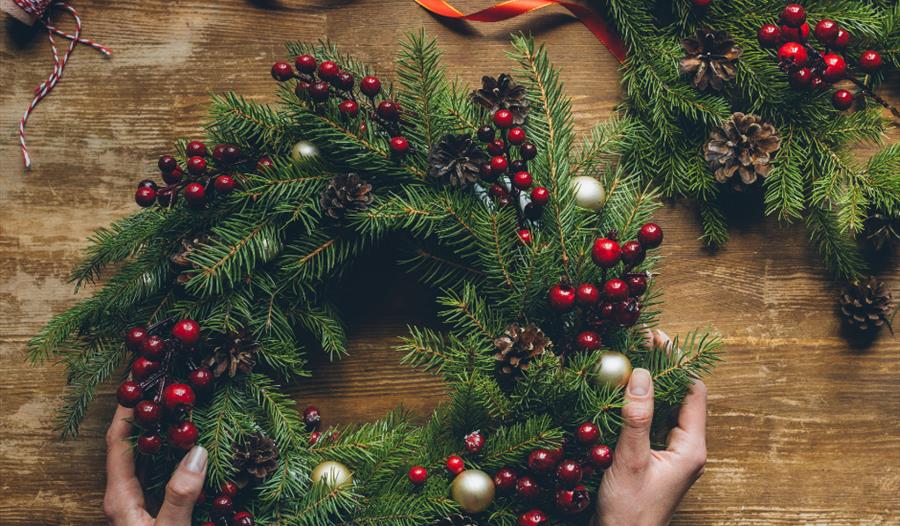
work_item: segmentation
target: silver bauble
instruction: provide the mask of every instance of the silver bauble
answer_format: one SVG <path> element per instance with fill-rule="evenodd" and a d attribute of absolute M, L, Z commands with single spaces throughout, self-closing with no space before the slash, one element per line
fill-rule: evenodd
<path fill-rule="evenodd" d="M 495 486 L 491 477 L 482 471 L 473 469 L 461 472 L 453 481 L 451 485 L 451 497 L 468 513 L 479 513 L 485 511 L 493 501 L 495 493 Z"/>
<path fill-rule="evenodd" d="M 298 162 L 304 159 L 313 158 L 319 156 L 319 150 L 314 144 L 308 141 L 298 141 L 292 148 L 291 153 L 291 157 L 293 160 Z"/>
<path fill-rule="evenodd" d="M 607 351 L 602 354 L 600 359 L 594 367 L 592 378 L 596 384 L 606 386 L 610 388 L 625 386 L 629 381 L 632 371 L 632 365 L 628 357 L 621 353 L 613 351 Z"/>
<path fill-rule="evenodd" d="M 571 183 L 574 191 L 576 206 L 597 212 L 601 210 L 605 203 L 606 195 L 604 187 L 597 179 L 587 176 L 579 176 L 572 179 Z"/>
<path fill-rule="evenodd" d="M 330 488 L 336 488 L 352 484 L 352 474 L 348 467 L 339 462 L 333 461 L 325 461 L 318 465 L 311 473 L 311 480 L 315 483 L 324 483 Z"/>

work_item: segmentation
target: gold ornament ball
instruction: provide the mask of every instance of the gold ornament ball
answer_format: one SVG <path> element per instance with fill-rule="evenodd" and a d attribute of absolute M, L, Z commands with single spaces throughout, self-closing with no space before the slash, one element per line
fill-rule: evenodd
<path fill-rule="evenodd" d="M 598 212 L 603 208 L 606 196 L 604 186 L 596 179 L 589 176 L 579 176 L 572 179 L 572 184 L 575 194 L 575 201 L 577 206 L 586 209 Z"/>
<path fill-rule="evenodd" d="M 312 143 L 308 141 L 298 141 L 292 148 L 291 153 L 291 157 L 293 160 L 298 162 L 304 159 L 317 157 L 319 153 L 318 148 Z"/>
<path fill-rule="evenodd" d="M 491 504 L 494 498 L 495 492 L 495 486 L 491 477 L 481 470 L 466 470 L 457 475 L 451 485 L 451 497 L 468 513 L 480 513 L 487 509 Z"/>
<path fill-rule="evenodd" d="M 613 351 L 607 351 L 602 354 L 600 359 L 595 366 L 593 370 L 593 378 L 595 383 L 613 388 L 616 387 L 625 386 L 628 382 L 632 373 L 632 365 L 628 357 L 621 353 Z"/>
<path fill-rule="evenodd" d="M 330 488 L 335 488 L 353 484 L 352 474 L 348 467 L 339 462 L 333 461 L 325 461 L 318 465 L 311 473 L 311 480 L 315 483 L 321 482 L 325 484 Z"/>

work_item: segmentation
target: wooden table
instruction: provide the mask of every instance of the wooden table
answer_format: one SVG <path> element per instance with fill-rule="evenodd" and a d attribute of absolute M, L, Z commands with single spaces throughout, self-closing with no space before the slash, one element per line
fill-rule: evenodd
<path fill-rule="evenodd" d="M 77 440 L 61 442 L 50 429 L 65 381 L 62 369 L 50 365 L 33 369 L 24 362 L 25 343 L 46 320 L 77 301 L 65 278 L 92 230 L 135 210 L 131 197 L 135 181 L 154 174 L 156 160 L 177 137 L 196 136 L 205 120 L 208 93 L 233 90 L 257 100 L 275 100 L 269 65 L 283 54 L 282 41 L 327 38 L 390 75 L 396 40 L 406 31 L 423 27 L 440 38 L 451 72 L 474 84 L 483 73 L 495 74 L 512 69 L 504 54 L 509 30 L 531 30 L 549 49 L 572 96 L 578 130 L 609 117 L 620 93 L 615 61 L 578 22 L 553 10 L 495 26 L 444 25 L 407 0 L 116 1 L 83 0 L 77 3 L 86 23 L 86 34 L 113 48 L 115 57 L 106 61 L 88 48 L 77 49 L 59 90 L 43 103 L 29 124 L 34 171 L 23 174 L 15 133 L 18 119 L 38 82 L 49 72 L 49 52 L 42 31 L 29 31 L 5 17 L 1 38 L 4 87 L 0 96 L 0 269 L 0 525 L 96 524 L 102 520 L 104 432 L 114 407 L 111 385 L 102 388 Z M 784 227 L 769 219 L 750 217 L 735 228 L 729 247 L 712 255 L 698 242 L 698 224 L 688 204 L 667 205 L 658 215 L 667 235 L 662 278 L 669 302 L 662 321 L 671 334 L 709 323 L 723 333 L 728 358 L 710 381 L 709 461 L 706 474 L 685 499 L 675 522 L 682 524 L 900 524 L 900 345 L 887 332 L 869 349 L 851 348 L 840 335 L 833 288 L 798 225 Z M 320 405 L 328 424 L 374 419 L 399 403 L 423 415 L 441 398 L 442 387 L 431 378 L 405 369 L 390 348 L 407 323 L 429 322 L 432 293 L 414 284 L 393 266 L 385 249 L 363 260 L 351 278 L 358 291 L 351 314 L 352 356 L 336 364 L 314 359 L 315 378 L 290 388 L 298 403 Z M 896 260 L 884 261 L 885 278 L 900 286 Z M 458 1 L 461 8 L 484 6 L 487 1 Z"/>

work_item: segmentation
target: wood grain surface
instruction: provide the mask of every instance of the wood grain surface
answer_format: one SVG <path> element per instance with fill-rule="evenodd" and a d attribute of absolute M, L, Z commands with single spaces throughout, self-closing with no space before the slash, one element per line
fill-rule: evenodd
<path fill-rule="evenodd" d="M 43 103 L 29 124 L 34 171 L 23 174 L 14 130 L 35 86 L 50 72 L 50 58 L 45 34 L 4 17 L 0 39 L 0 270 L 0 525 L 95 524 L 102 522 L 104 432 L 114 407 L 111 385 L 102 388 L 77 440 L 60 441 L 50 427 L 65 382 L 62 369 L 51 366 L 32 368 L 24 362 L 25 343 L 46 320 L 77 301 L 65 278 L 92 230 L 135 210 L 131 198 L 135 181 L 154 174 L 156 159 L 179 137 L 197 135 L 205 119 L 208 93 L 234 90 L 256 100 L 275 100 L 268 70 L 287 40 L 328 38 L 390 76 L 397 40 L 404 32 L 423 27 L 440 39 L 451 72 L 470 82 L 511 69 L 504 55 L 510 30 L 532 31 L 548 48 L 572 97 L 578 131 L 608 117 L 619 98 L 617 65 L 586 29 L 564 13 L 552 10 L 497 25 L 443 24 L 407 0 L 227 0 L 215 1 L 82 0 L 76 3 L 85 20 L 85 33 L 115 50 L 108 61 L 87 48 L 77 49 L 59 89 Z M 834 309 L 835 293 L 799 225 L 784 226 L 751 212 L 739 212 L 730 245 L 714 254 L 697 242 L 698 226 L 689 204 L 668 204 L 658 216 L 666 231 L 662 280 L 667 296 L 663 327 L 676 334 L 707 323 L 723 333 L 727 346 L 726 360 L 710 380 L 709 461 L 706 474 L 687 495 L 674 522 L 678 524 L 900 524 L 900 344 L 886 332 L 870 347 L 849 345 L 841 335 Z M 441 397 L 443 388 L 433 378 L 405 370 L 390 347 L 409 323 L 427 323 L 433 318 L 432 293 L 414 284 L 390 263 L 390 246 L 360 261 L 352 279 L 360 295 L 343 300 L 351 312 L 352 356 L 336 364 L 314 357 L 315 377 L 290 388 L 299 405 L 314 403 L 324 411 L 326 424 L 374 419 L 399 403 L 424 416 Z M 900 285 L 895 257 L 879 262 L 886 281 Z M 460 8 L 483 7 L 489 1 L 459 0 Z M 885 95 L 900 100 L 897 81 Z"/>

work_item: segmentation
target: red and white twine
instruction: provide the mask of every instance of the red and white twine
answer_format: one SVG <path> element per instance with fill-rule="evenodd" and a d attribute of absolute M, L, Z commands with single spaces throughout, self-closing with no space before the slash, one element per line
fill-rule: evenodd
<path fill-rule="evenodd" d="M 53 57 L 53 68 L 50 76 L 35 89 L 35 95 L 30 104 L 26 109 L 19 123 L 19 138 L 24 162 L 26 170 L 31 168 L 31 161 L 26 143 L 26 137 L 25 128 L 29 117 L 36 107 L 54 88 L 61 78 L 65 67 L 76 45 L 80 43 L 92 47 L 107 56 L 111 56 L 111 50 L 93 41 L 81 38 L 82 22 L 76 10 L 66 2 L 58 0 L 13 0 L 22 10 L 40 20 L 47 29 Z M 71 34 L 61 30 L 51 23 L 49 19 L 49 12 L 56 7 L 64 10 L 71 15 L 75 23 L 75 30 Z M 71 40 L 65 53 L 61 58 L 53 36 L 56 35 Z"/>

